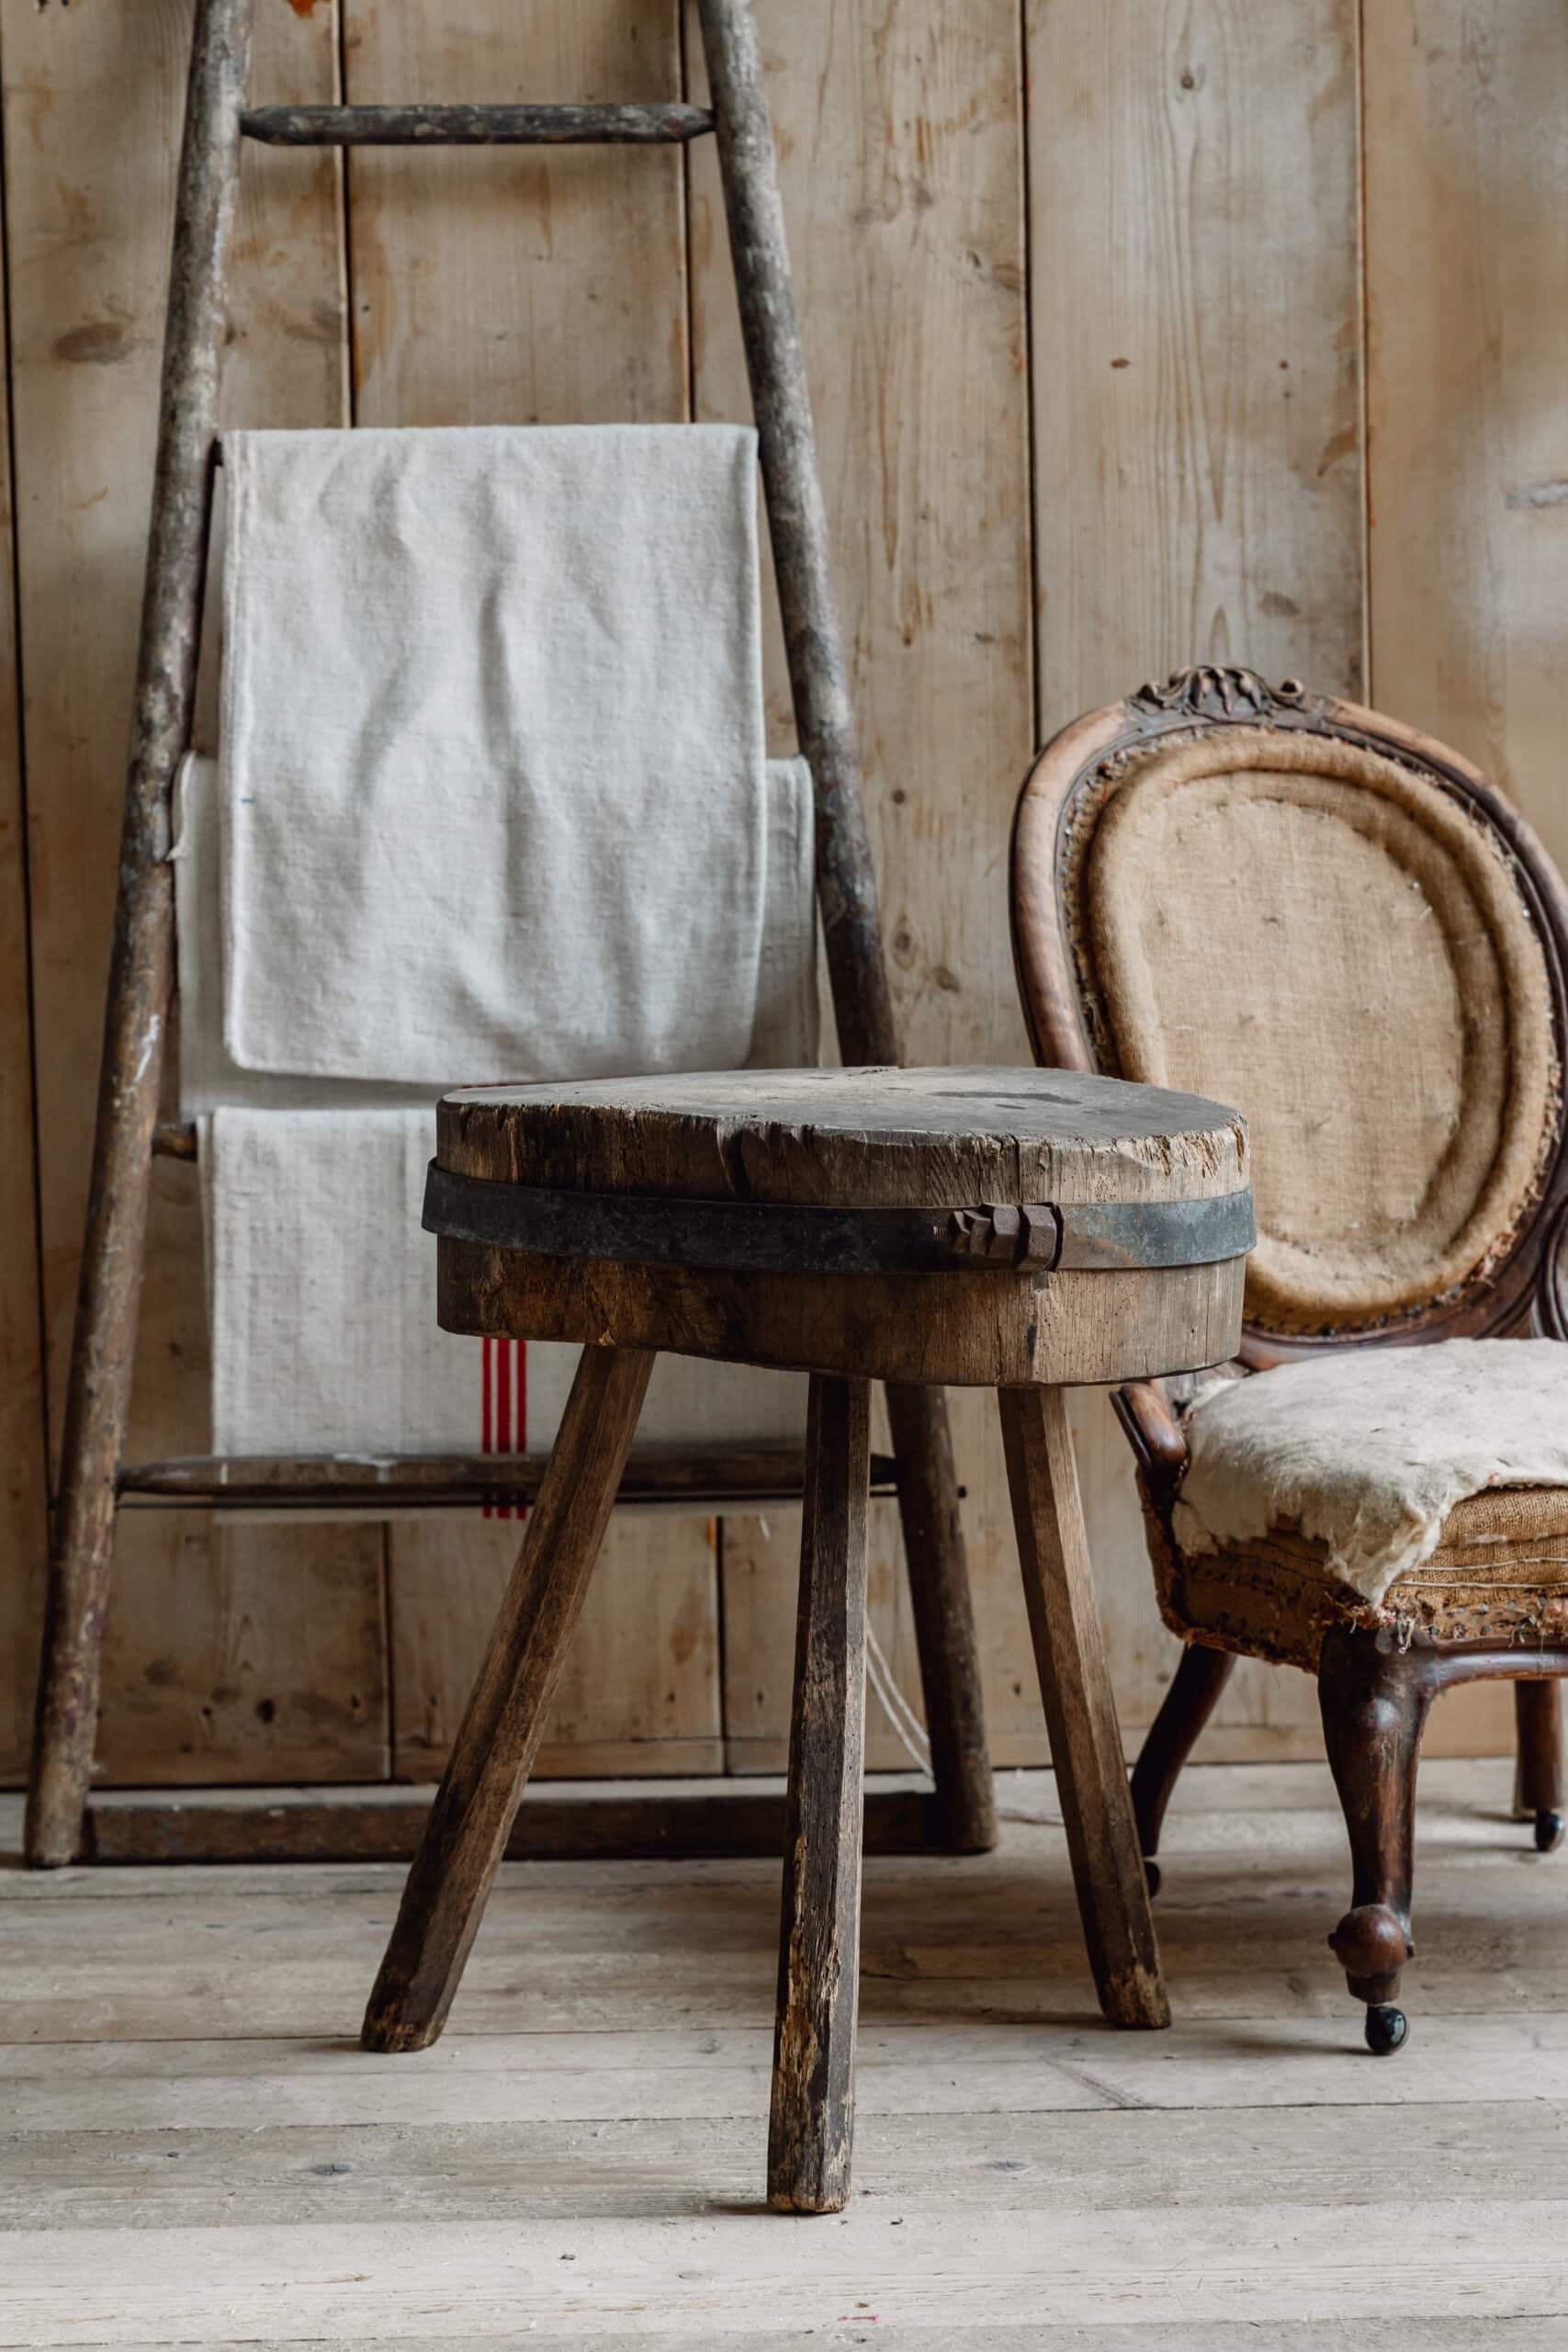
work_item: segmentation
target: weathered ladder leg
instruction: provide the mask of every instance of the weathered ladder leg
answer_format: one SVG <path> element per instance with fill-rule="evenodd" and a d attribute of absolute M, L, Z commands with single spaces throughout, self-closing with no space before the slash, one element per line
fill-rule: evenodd
<path fill-rule="evenodd" d="M 781 2211 L 839 2211 L 848 2199 L 852 2148 L 862 1846 L 865 1657 L 866 1524 L 869 1476 L 869 1385 L 863 1380 L 813 1375 L 810 1391 L 768 2167 L 768 2202 Z"/>
<path fill-rule="evenodd" d="M 1116 2024 L 1164 2028 L 1169 2018 L 1119 1727 L 1104 1651 L 1065 1400 L 1058 1388 L 1006 1388 L 998 1393 L 1007 1467 L 1028 1609 L 1055 1777 L 1090 1963 L 1103 2012 Z"/>
<path fill-rule="evenodd" d="M 815 782 L 818 889 L 840 1053 L 846 1064 L 893 1065 L 899 1059 L 862 794 L 860 762 L 834 597 L 810 404 L 795 305 L 761 56 L 750 0 L 698 0 L 751 395 L 753 400 L 798 740 Z M 945 1404 L 942 1395 L 890 1386 L 888 1395 L 930 1737 L 946 1839 L 959 1850 L 995 1845 L 998 1820 L 985 1735 L 977 1647 Z"/>
<path fill-rule="evenodd" d="M 68 1388 L 26 1831 L 27 1860 L 37 1866 L 62 1865 L 78 1850 L 95 1746 L 104 1628 L 112 1567 L 116 1487 L 126 1430 L 145 1244 L 152 1151 L 173 968 L 173 880 L 167 860 L 171 780 L 189 738 L 203 595 L 224 315 L 224 270 L 238 186 L 240 124 L 251 42 L 253 0 L 200 0 L 193 38 L 163 368 L 161 415 L 89 1205 Z"/>
<path fill-rule="evenodd" d="M 651 1353 L 585 1348 L 520 1554 L 409 1876 L 397 1919 L 365 2017 L 361 2041 L 370 2051 L 422 2049 L 436 2038 L 445 2022 L 522 1798 L 570 1640 L 580 1618 L 655 1360 Z"/>

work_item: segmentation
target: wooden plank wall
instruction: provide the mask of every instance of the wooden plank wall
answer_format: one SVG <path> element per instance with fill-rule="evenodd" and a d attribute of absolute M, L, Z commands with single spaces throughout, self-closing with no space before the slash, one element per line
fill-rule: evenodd
<path fill-rule="evenodd" d="M 1568 791 L 1555 745 L 1567 688 L 1568 17 L 1550 0 L 759 0 L 902 1022 L 910 1053 L 932 1060 L 1022 1057 L 1004 926 L 1006 824 L 1032 745 L 1073 714 L 1185 661 L 1232 658 L 1373 698 L 1478 757 L 1568 859 Z M 6 292 L 0 497 L 0 1776 L 17 1777 L 25 1751 L 42 1544 L 46 1421 L 57 1419 L 80 1233 L 148 483 L 188 0 L 0 0 Z M 311 424 L 725 416 L 746 412 L 732 293 L 711 155 L 275 155 L 247 152 L 224 409 L 231 420 Z M 513 1539 L 506 1527 L 244 1531 L 148 1516 L 124 1539 L 101 1753 L 109 1779 L 154 1781 L 423 1777 L 439 1765 Z M 795 1519 L 783 1512 L 725 1526 L 634 1520 L 616 1527 L 546 1754 L 552 1771 L 705 1771 L 776 1766 L 786 1729 Z M 700 40 L 677 0 L 258 0 L 258 97 L 700 96 Z M 204 1442 L 199 1250 L 188 1172 L 161 1164 L 144 1322 L 136 1445 L 191 1451 Z M 955 1409 L 998 1759 L 1033 1761 L 1043 1750 L 989 1407 L 969 1397 Z M 1125 1722 L 1146 1723 L 1169 1674 L 1124 1460 L 1103 1399 L 1074 1410 Z M 1255 1668 L 1239 1675 L 1209 1754 L 1313 1752 L 1315 1702 L 1305 1678 Z M 916 1687 L 892 1512 L 878 1508 L 874 1623 L 907 1688 Z M 1463 1748 L 1506 1741 L 1506 1701 L 1483 1691 L 1438 1712 L 1437 1741 Z M 769 714 L 786 742 L 787 704 L 774 651 Z M 874 1708 L 873 1761 L 901 1760 Z"/>

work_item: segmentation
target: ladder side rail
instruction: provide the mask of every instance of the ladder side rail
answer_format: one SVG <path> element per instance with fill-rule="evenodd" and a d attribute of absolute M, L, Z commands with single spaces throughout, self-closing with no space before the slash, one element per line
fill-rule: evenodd
<path fill-rule="evenodd" d="M 199 0 L 187 86 L 163 367 L 159 434 L 88 1209 L 68 1388 L 26 1835 L 27 1860 L 35 1866 L 63 1865 L 78 1849 L 96 1739 L 103 1628 L 111 1569 L 117 1480 L 127 1425 L 146 1236 L 152 1155 L 173 978 L 174 887 L 168 858 L 172 776 L 189 741 L 205 581 L 224 313 L 225 266 L 237 198 L 242 113 L 250 57 L 254 0 Z"/>
<path fill-rule="evenodd" d="M 845 1064 L 891 1064 L 900 1060 L 864 808 L 859 752 L 832 580 L 828 529 L 761 52 L 750 0 L 699 0 L 699 10 L 799 745 L 812 770 L 816 808 L 817 885 L 840 1054 Z M 978 1645 L 945 1397 L 939 1389 L 889 1383 L 886 1393 L 938 1806 L 948 1843 L 961 1850 L 987 1850 L 997 1843 L 998 1821 L 984 1719 Z"/>
<path fill-rule="evenodd" d="M 896 1064 L 899 1057 L 863 798 L 858 742 L 842 650 L 809 395 L 796 312 L 761 52 L 749 0 L 699 0 L 744 345 L 753 402 L 797 735 L 815 783 L 818 889 L 840 1054 L 845 1064 Z"/>

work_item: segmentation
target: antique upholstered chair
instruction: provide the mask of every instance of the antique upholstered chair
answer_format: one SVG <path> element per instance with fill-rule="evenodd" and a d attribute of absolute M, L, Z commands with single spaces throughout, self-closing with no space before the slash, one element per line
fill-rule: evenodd
<path fill-rule="evenodd" d="M 1185 1088 L 1235 1104 L 1250 1126 L 1260 1242 L 1248 1268 L 1246 1339 L 1230 1384 L 1134 1384 L 1115 1399 L 1134 1453 L 1163 1616 L 1188 1646 L 1134 1773 L 1134 1807 L 1151 1876 L 1167 1798 L 1239 1653 L 1316 1673 L 1325 1739 L 1353 1849 L 1353 1905 L 1330 1938 L 1376 2052 L 1398 2048 L 1407 2028 L 1394 1999 L 1410 1940 L 1413 1804 L 1419 1740 L 1429 1700 L 1448 1683 L 1491 1675 L 1516 1678 L 1521 1809 L 1546 1850 L 1563 1830 L 1557 1676 L 1568 1669 L 1568 1352 L 1537 1344 L 1408 1353 L 1411 1344 L 1568 1337 L 1568 1170 L 1562 1092 L 1568 902 L 1555 869 L 1514 809 L 1459 755 L 1386 718 L 1235 668 L 1186 672 L 1069 726 L 1038 758 L 1018 804 L 1012 854 L 1013 940 L 1024 1009 L 1040 1061 Z M 1545 1464 L 1519 1476 L 1516 1424 Z M 1416 1499 L 1397 1490 L 1418 1454 Z"/>

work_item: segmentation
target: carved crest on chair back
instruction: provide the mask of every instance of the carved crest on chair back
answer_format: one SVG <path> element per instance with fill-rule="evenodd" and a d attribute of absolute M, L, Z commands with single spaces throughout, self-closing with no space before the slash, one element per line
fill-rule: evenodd
<path fill-rule="evenodd" d="M 1514 808 L 1460 755 L 1384 717 L 1235 665 L 1200 665 L 1077 722 L 1042 753 L 1021 797 L 1013 841 L 1013 937 L 1025 1010 L 1041 1060 L 1181 1087 L 1235 1102 L 1252 1125 L 1261 1239 L 1248 1292 L 1249 1354 L 1259 1363 L 1354 1339 L 1396 1341 L 1535 1328 L 1568 1334 L 1568 1166 L 1562 1088 L 1568 1023 L 1568 902 L 1556 870 Z"/>
<path fill-rule="evenodd" d="M 1243 666 L 1201 665 L 1172 673 L 1162 686 L 1145 683 L 1129 700 L 1129 710 L 1150 716 L 1180 716 L 1195 719 L 1245 718 L 1266 722 L 1288 713 L 1298 713 L 1310 707 L 1306 690 L 1299 680 L 1288 679 L 1271 687 L 1258 672 Z"/>

